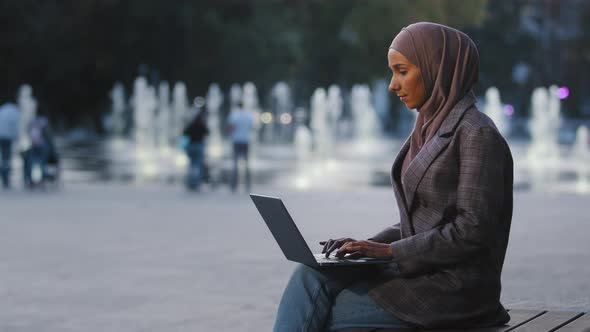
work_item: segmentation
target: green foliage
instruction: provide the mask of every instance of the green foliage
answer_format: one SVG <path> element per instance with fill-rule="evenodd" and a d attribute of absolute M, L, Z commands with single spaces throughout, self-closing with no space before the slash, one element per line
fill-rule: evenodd
<path fill-rule="evenodd" d="M 90 119 L 94 120 L 108 109 L 108 92 L 116 80 L 122 80 L 129 89 L 133 80 L 142 70 L 153 83 L 158 80 L 185 81 L 192 96 L 205 94 L 209 83 L 219 82 L 225 90 L 234 82 L 254 81 L 263 93 L 278 80 L 287 80 L 295 89 L 298 104 L 306 104 L 314 87 L 338 83 L 348 87 L 355 83 L 388 76 L 385 56 L 390 42 L 400 28 L 412 22 L 425 20 L 443 23 L 460 28 L 479 25 L 484 18 L 486 0 L 384 0 L 358 1 L 350 0 L 328 1 L 197 1 L 129 0 L 63 0 L 57 1 L 5 0 L 0 3 L 0 39 L 4 44 L 0 53 L 0 97 L 13 100 L 20 83 L 31 83 L 41 104 L 55 117 L 67 119 L 70 125 Z"/>

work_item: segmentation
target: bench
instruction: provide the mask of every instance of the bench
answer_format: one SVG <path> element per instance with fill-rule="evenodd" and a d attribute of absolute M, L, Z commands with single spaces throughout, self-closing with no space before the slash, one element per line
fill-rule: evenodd
<path fill-rule="evenodd" d="M 421 332 L 505 332 L 509 331 L 518 332 L 590 332 L 590 314 L 578 312 L 550 311 L 520 310 L 509 310 L 511 319 L 506 325 L 488 328 L 470 329 L 392 329 L 366 328 L 354 328 L 341 330 L 338 332 L 406 332 L 410 331 Z"/>

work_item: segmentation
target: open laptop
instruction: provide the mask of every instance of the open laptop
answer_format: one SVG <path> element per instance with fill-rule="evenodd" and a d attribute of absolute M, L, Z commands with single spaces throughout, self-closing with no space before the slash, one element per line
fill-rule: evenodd
<path fill-rule="evenodd" d="M 364 264 L 378 264 L 391 263 L 391 260 L 386 260 L 366 257 L 362 257 L 357 259 L 337 258 L 332 255 L 327 259 L 324 254 L 313 254 L 294 222 L 280 198 L 254 194 L 249 194 L 258 210 L 287 259 L 293 261 L 314 267 L 323 266 L 346 266 Z"/>

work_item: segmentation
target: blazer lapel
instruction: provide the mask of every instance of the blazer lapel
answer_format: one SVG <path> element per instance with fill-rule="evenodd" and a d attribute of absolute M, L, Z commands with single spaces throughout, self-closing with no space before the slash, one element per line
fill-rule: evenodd
<path fill-rule="evenodd" d="M 440 153 L 448 144 L 452 138 L 452 134 L 461 117 L 468 108 L 476 102 L 475 97 L 471 92 L 460 101 L 456 105 L 443 122 L 436 135 L 422 147 L 417 156 L 412 160 L 405 173 L 401 177 L 403 185 L 408 214 L 411 208 L 417 187 L 428 168 Z"/>
<path fill-rule="evenodd" d="M 413 201 L 416 189 L 419 183 L 429 166 L 443 149 L 447 146 L 450 141 L 451 137 L 444 137 L 434 136 L 430 141 L 426 143 L 409 165 L 404 175 L 402 175 L 402 180 L 405 191 L 406 204 L 409 210 L 412 206 Z"/>

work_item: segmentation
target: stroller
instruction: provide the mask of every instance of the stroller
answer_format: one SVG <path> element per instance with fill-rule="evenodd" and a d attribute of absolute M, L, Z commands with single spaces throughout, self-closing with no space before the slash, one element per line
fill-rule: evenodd
<path fill-rule="evenodd" d="M 43 175 L 43 184 L 46 186 L 59 187 L 60 171 L 60 158 L 55 148 L 51 148 L 49 152 L 47 158 L 45 166 L 45 171 Z"/>

